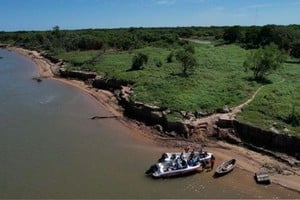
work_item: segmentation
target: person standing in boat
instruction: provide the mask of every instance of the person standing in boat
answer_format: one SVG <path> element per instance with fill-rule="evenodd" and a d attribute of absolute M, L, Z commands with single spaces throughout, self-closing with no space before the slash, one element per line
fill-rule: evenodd
<path fill-rule="evenodd" d="M 215 161 L 215 159 L 214 155 L 212 155 L 210 160 L 210 164 L 211 170 L 213 170 Z"/>
<path fill-rule="evenodd" d="M 184 149 L 185 153 L 188 153 L 190 149 L 190 146 L 186 146 Z"/>
<path fill-rule="evenodd" d="M 193 149 L 189 156 L 188 160 L 188 164 L 192 166 L 194 165 L 194 158 L 195 152 L 194 154 L 194 149 Z"/>

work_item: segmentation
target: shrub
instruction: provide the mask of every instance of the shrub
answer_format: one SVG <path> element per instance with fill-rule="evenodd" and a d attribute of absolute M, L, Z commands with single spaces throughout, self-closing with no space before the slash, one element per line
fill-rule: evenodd
<path fill-rule="evenodd" d="M 170 52 L 170 53 L 167 57 L 167 63 L 172 63 L 173 62 L 174 52 Z"/>
<path fill-rule="evenodd" d="M 142 53 L 139 53 L 133 57 L 132 62 L 131 70 L 140 70 L 143 65 L 146 64 L 147 64 L 148 60 L 148 56 L 147 55 Z"/>
<path fill-rule="evenodd" d="M 261 48 L 253 52 L 247 59 L 244 63 L 244 65 L 246 72 L 249 68 L 253 73 L 253 78 L 260 81 L 265 79 L 269 74 L 277 69 L 282 64 L 283 60 L 282 54 L 281 53 L 278 49 L 276 45 L 272 44 L 271 45 L 264 47 L 266 48 Z"/>
<path fill-rule="evenodd" d="M 295 107 L 293 107 L 293 109 L 291 113 L 286 117 L 285 121 L 286 123 L 292 125 L 290 126 L 296 127 L 300 125 L 300 114 L 295 111 Z"/>
<path fill-rule="evenodd" d="M 156 61 L 156 66 L 158 67 L 162 67 L 163 64 L 161 60 L 157 60 L 159 61 Z"/>

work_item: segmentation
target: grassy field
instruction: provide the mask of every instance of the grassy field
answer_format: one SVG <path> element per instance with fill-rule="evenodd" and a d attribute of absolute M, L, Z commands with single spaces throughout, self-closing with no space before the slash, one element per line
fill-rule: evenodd
<path fill-rule="evenodd" d="M 300 64 L 284 64 L 281 69 L 275 74 L 271 76 L 272 81 L 273 79 L 273 84 L 269 84 L 264 87 L 258 94 L 254 101 L 250 105 L 246 107 L 243 111 L 238 117 L 239 120 L 261 127 L 267 130 L 271 128 L 272 126 L 278 129 L 287 134 L 296 135 L 300 135 L 300 126 L 294 126 L 290 123 L 286 123 L 288 118 L 293 113 L 299 117 L 300 111 Z"/>
<path fill-rule="evenodd" d="M 235 45 L 226 45 L 215 47 L 209 44 L 194 44 L 196 52 L 195 54 L 199 65 L 191 75 L 187 77 L 183 76 L 181 72 L 181 64 L 175 60 L 171 63 L 166 63 L 166 58 L 171 51 L 175 51 L 178 49 L 169 49 L 149 47 L 131 51 L 121 52 L 109 52 L 103 53 L 95 51 L 75 52 L 64 53 L 58 56 L 71 63 L 83 63 L 99 55 L 93 65 L 87 65 L 83 64 L 81 68 L 92 70 L 108 78 L 113 78 L 134 81 L 133 89 L 134 91 L 133 99 L 139 101 L 155 105 L 166 107 L 174 111 L 197 111 L 212 112 L 225 106 L 234 107 L 246 101 L 262 84 L 249 80 L 252 74 L 244 71 L 243 64 L 248 52 L 246 50 Z M 293 106 L 299 114 L 300 90 L 299 64 L 285 64 L 276 74 L 269 77 L 271 83 L 266 85 L 253 102 L 245 108 L 244 112 L 238 116 L 239 120 L 268 129 L 275 123 L 277 127 L 282 129 L 286 127 L 290 130 L 289 133 L 295 134 L 299 133 L 299 127 L 294 127 L 285 123 L 283 119 L 291 113 Z M 149 58 L 147 65 L 142 70 L 134 71 L 130 71 L 132 57 L 139 52 L 147 54 Z M 156 64 L 159 60 L 163 63 L 162 67 L 157 67 Z M 170 118 L 175 119 L 179 115 L 171 114 Z M 71 64 L 69 67 L 74 68 Z"/>

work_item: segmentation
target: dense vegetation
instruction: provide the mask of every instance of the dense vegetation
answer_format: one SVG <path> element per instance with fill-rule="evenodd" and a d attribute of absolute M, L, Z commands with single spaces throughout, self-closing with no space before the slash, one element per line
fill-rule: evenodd
<path fill-rule="evenodd" d="M 244 27 L 240 26 L 226 27 L 188 27 L 166 28 L 136 28 L 110 29 L 101 29 L 69 30 L 62 30 L 57 26 L 50 31 L 30 31 L 8 32 L 0 32 L 0 42 L 5 43 L 11 43 L 29 48 L 36 48 L 51 51 L 54 53 L 58 51 L 91 50 L 109 50 L 113 49 L 120 50 L 127 50 L 141 48 L 149 45 L 159 47 L 169 47 L 178 44 L 183 44 L 178 38 L 191 38 L 213 40 L 221 40 L 227 43 L 237 43 L 248 49 L 261 47 L 274 42 L 280 49 L 289 53 L 296 58 L 300 57 L 299 51 L 300 37 L 300 25 L 279 26 L 273 25 L 267 25 L 262 27 L 258 26 Z"/>
<path fill-rule="evenodd" d="M 9 43 L 27 48 L 45 51 L 55 57 L 67 62 L 67 68 L 94 71 L 105 77 L 119 79 L 132 82 L 134 91 L 132 99 L 168 108 L 174 111 L 168 116 L 171 120 L 180 118 L 179 111 L 204 112 L 213 112 L 225 106 L 233 107 L 243 102 L 251 96 L 260 86 L 265 85 L 257 97 L 238 117 L 241 120 L 267 129 L 274 127 L 292 134 L 299 134 L 300 108 L 300 75 L 299 62 L 300 26 L 296 25 L 284 26 L 267 25 L 262 27 L 255 26 L 251 27 L 188 27 L 166 28 L 145 28 L 78 30 L 61 30 L 57 26 L 50 31 L 20 32 L 0 32 L 0 43 Z"/>

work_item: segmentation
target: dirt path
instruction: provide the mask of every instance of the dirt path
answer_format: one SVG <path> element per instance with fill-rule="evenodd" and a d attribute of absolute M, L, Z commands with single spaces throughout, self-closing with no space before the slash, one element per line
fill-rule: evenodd
<path fill-rule="evenodd" d="M 212 44 L 212 42 L 208 40 L 204 40 L 194 39 L 184 38 L 180 38 L 180 40 L 183 40 L 191 42 L 198 44 L 203 44 L 208 45 Z"/>
<path fill-rule="evenodd" d="M 257 95 L 265 86 L 266 85 L 263 85 L 258 88 L 250 98 L 243 103 L 237 106 L 230 109 L 230 112 L 226 113 L 219 113 L 213 114 L 209 116 L 201 118 L 199 118 L 188 120 L 185 121 L 186 124 L 191 124 L 192 126 L 204 129 L 206 132 L 210 133 L 213 131 L 213 127 L 219 119 L 235 120 L 237 114 L 243 111 L 242 110 L 242 109 L 253 101 Z M 273 84 L 279 84 L 285 81 L 285 79 L 282 80 Z"/>
<path fill-rule="evenodd" d="M 264 89 L 264 85 L 260 87 L 259 87 L 251 97 L 250 99 L 249 99 L 245 102 L 233 108 L 231 112 L 229 114 L 228 112 L 228 117 L 231 119 L 235 119 L 236 115 L 241 112 L 243 108 L 254 100 L 256 96 L 260 91 L 263 87 Z"/>
<path fill-rule="evenodd" d="M 233 110 L 229 113 L 228 114 L 230 119 L 235 119 L 236 115 L 241 112 L 243 108 L 254 100 L 257 95 L 265 86 L 264 84 L 263 86 L 259 87 L 251 97 L 250 99 L 249 99 L 245 102 L 231 109 Z M 273 84 L 278 84 L 283 82 L 286 80 L 284 79 L 276 83 Z"/>
<path fill-rule="evenodd" d="M 213 114 L 209 116 L 201 118 L 192 119 L 190 120 L 186 120 L 185 123 L 190 124 L 195 127 L 201 128 L 206 130 L 206 132 L 210 133 L 213 131 L 213 127 L 219 119 L 223 119 L 234 120 L 237 114 L 241 112 L 243 108 L 254 100 L 256 96 L 261 90 L 264 86 L 260 86 L 255 92 L 248 100 L 241 104 L 235 107 L 230 109 L 231 111 L 227 113 L 219 113 Z"/>

